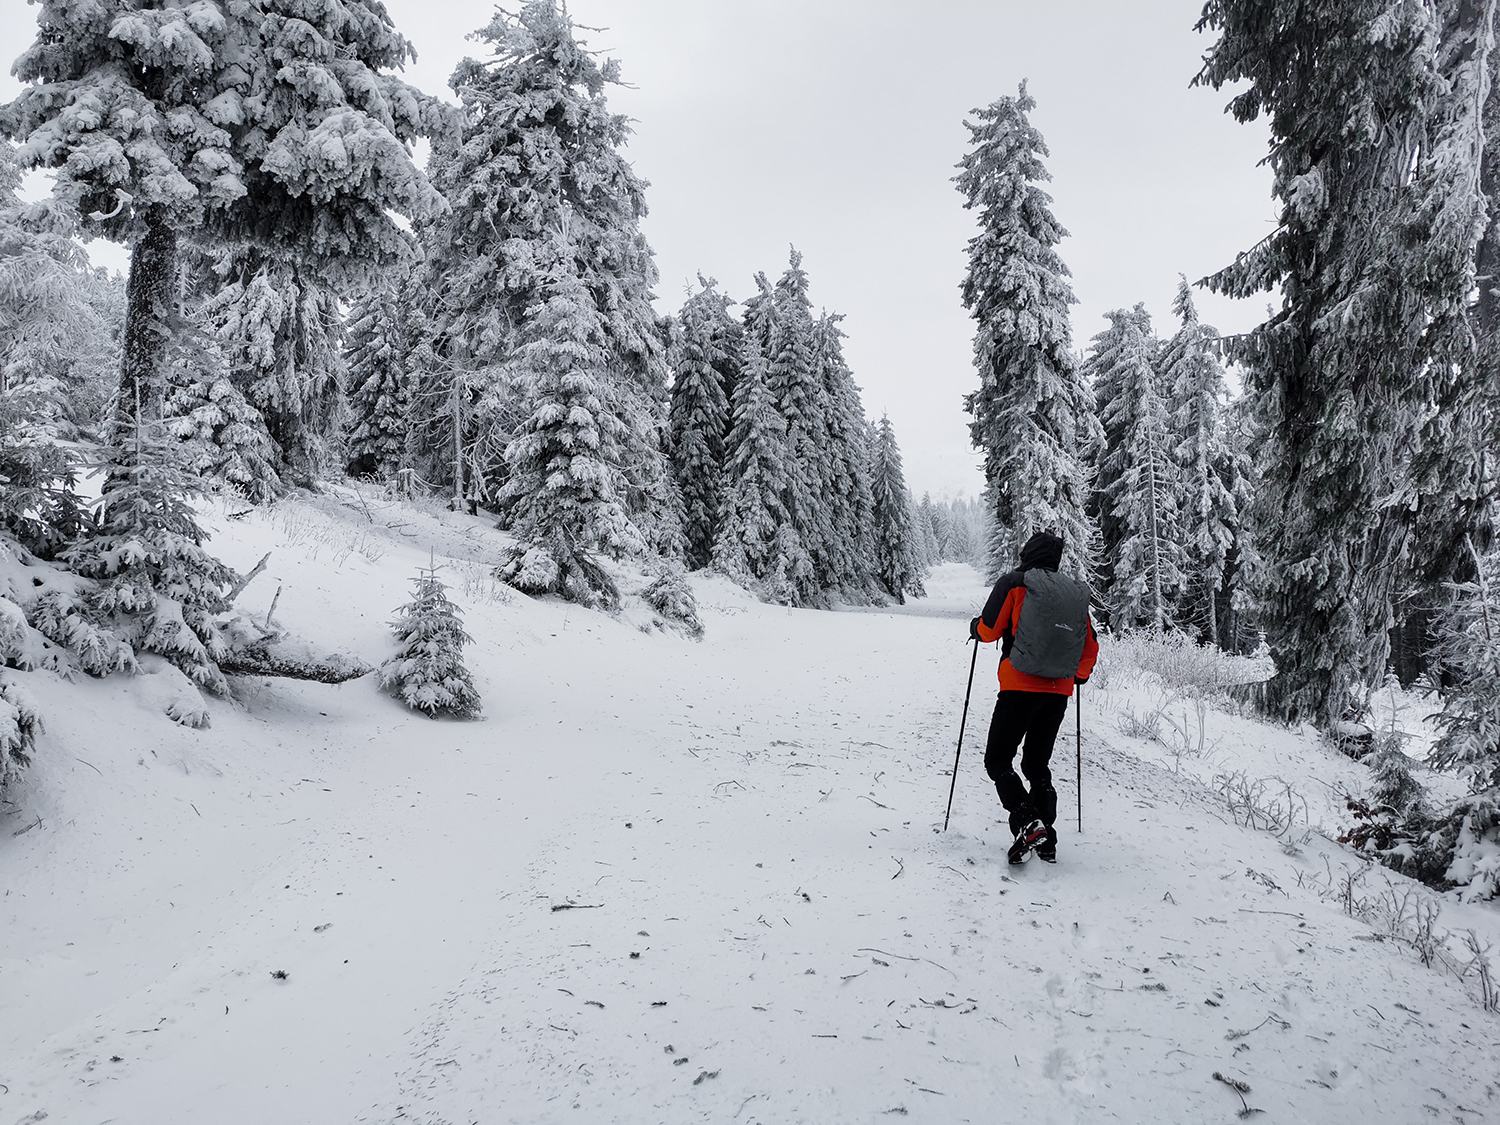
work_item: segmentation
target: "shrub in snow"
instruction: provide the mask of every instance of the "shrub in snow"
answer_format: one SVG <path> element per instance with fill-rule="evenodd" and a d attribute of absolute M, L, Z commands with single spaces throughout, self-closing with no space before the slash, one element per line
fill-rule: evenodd
<path fill-rule="evenodd" d="M 400 698 L 408 707 L 425 712 L 431 718 L 444 713 L 459 718 L 476 717 L 480 710 L 480 699 L 462 659 L 462 647 L 472 639 L 463 630 L 458 609 L 446 596 L 446 586 L 437 578 L 435 567 L 422 570 L 414 581 L 417 587 L 413 601 L 401 607 L 392 626 L 400 646 L 397 653 L 382 665 L 379 672 L 380 685 Z"/>
<path fill-rule="evenodd" d="M 29 694 L 17 685 L 0 677 L 0 793 L 19 773 L 20 769 L 28 764 L 38 735 L 43 728 L 39 710 Z"/>
<path fill-rule="evenodd" d="M 701 638 L 705 631 L 698 616 L 696 599 L 684 573 L 680 570 L 668 570 L 642 591 L 641 599 L 665 621 L 680 628 L 694 638 Z"/>
<path fill-rule="evenodd" d="M 1128 667 L 1158 675 L 1169 691 L 1212 694 L 1231 687 L 1262 683 L 1277 674 L 1275 666 L 1268 653 L 1260 652 L 1248 657 L 1228 653 L 1214 646 L 1199 644 L 1185 634 L 1144 630 L 1110 638 L 1101 649 L 1101 662 L 1107 675 L 1100 683 L 1106 682 L 1116 667 Z"/>

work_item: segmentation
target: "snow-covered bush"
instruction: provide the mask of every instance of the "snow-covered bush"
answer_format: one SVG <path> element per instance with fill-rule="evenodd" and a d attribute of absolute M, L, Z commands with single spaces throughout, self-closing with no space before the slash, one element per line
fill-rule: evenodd
<path fill-rule="evenodd" d="M 1110 676 L 1118 668 L 1125 667 L 1156 674 L 1167 691 L 1179 693 L 1213 694 L 1230 687 L 1264 682 L 1276 674 L 1275 664 L 1267 653 L 1260 652 L 1248 657 L 1228 653 L 1215 646 L 1199 644 L 1184 633 L 1141 630 L 1107 639 L 1101 647 L 1100 669 Z"/>
<path fill-rule="evenodd" d="M 472 640 L 463 630 L 458 609 L 446 596 L 446 587 L 436 576 L 435 566 L 419 572 L 414 599 L 398 609 L 392 628 L 399 643 L 398 652 L 383 664 L 378 672 L 381 686 L 402 700 L 408 707 L 425 712 L 431 718 L 446 714 L 459 718 L 476 717 L 480 710 L 480 699 L 462 659 L 462 647 Z"/>
<path fill-rule="evenodd" d="M 705 632 L 698 615 L 696 598 L 683 570 L 673 568 L 666 571 L 642 591 L 641 598 L 649 606 L 665 621 L 681 629 L 693 638 L 701 638 Z"/>
<path fill-rule="evenodd" d="M 154 652 L 166 657 L 201 687 L 223 696 L 229 690 L 216 662 L 228 652 L 212 618 L 228 608 L 226 594 L 236 578 L 235 572 L 202 549 L 207 535 L 196 523 L 188 498 L 203 491 L 201 483 L 182 468 L 177 443 L 147 436 L 141 426 L 135 435 L 113 451 L 106 467 L 109 477 L 94 520 L 85 535 L 62 555 L 73 571 L 96 582 L 83 596 L 83 618 L 138 651 Z M 118 664 L 122 654 L 100 650 L 101 662 Z M 59 608 L 55 613 L 61 620 L 70 615 Z"/>
<path fill-rule="evenodd" d="M 34 701 L 20 686 L 0 676 L 0 793 L 13 781 L 21 769 L 28 764 L 38 735 L 43 729 L 40 713 Z"/>

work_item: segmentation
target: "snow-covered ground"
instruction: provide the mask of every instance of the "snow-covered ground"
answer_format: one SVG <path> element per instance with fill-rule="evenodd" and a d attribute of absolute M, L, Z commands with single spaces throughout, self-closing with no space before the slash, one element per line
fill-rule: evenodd
<path fill-rule="evenodd" d="M 1428 968 L 1406 940 L 1420 903 L 1441 903 L 1438 926 L 1500 944 L 1496 910 L 1455 904 L 1364 864 L 1312 829 L 1334 831 L 1365 770 L 1307 736 L 1210 709 L 1201 755 L 1123 733 L 1149 711 L 1197 724 L 1193 706 L 1110 656 L 1084 696 L 1083 834 L 1077 833 L 1071 712 L 1056 760 L 1063 813 L 1059 864 L 1006 865 L 1004 820 L 981 763 L 997 654 L 982 648 L 950 831 L 940 831 L 970 655 L 966 624 L 985 594 L 973 570 L 940 567 L 924 600 L 883 612 L 826 613 L 762 606 L 718 578 L 694 577 L 707 639 L 643 630 L 639 609 L 617 619 L 508 592 L 485 577 L 498 537 L 483 520 L 344 495 L 343 502 L 294 503 L 232 519 L 222 506 L 209 513 L 214 549 L 242 571 L 273 552 L 240 605 L 263 614 L 279 586 L 278 621 L 377 664 L 392 648 L 386 623 L 433 550 L 476 639 L 468 654 L 487 707 L 481 723 L 434 722 L 402 710 L 366 678 L 338 686 L 255 680 L 212 708 L 212 728 L 190 731 L 165 718 L 150 677 L 66 684 L 42 673 L 19 675 L 48 713 L 48 734 L 0 820 L 0 1124 L 628 1122 L 1216 1122 L 1254 1106 L 1266 1121 L 1337 1123 L 1500 1120 L 1500 1018 L 1480 1008 L 1460 943 Z M 1242 792 L 1296 804 L 1296 821 L 1279 836 L 1246 826 L 1227 798 Z"/>

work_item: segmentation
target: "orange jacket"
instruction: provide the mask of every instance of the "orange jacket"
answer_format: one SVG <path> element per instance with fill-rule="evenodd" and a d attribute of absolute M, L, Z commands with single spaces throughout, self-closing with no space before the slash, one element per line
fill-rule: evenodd
<path fill-rule="evenodd" d="M 997 585 L 977 623 L 976 632 L 983 643 L 1002 641 L 1004 656 L 999 666 L 998 677 L 1001 690 L 1045 692 L 1067 695 L 1073 694 L 1075 679 L 1088 680 L 1097 659 L 1099 647 L 1091 620 L 1087 620 L 1087 633 L 1083 653 L 1075 676 L 1050 679 L 1027 674 L 1014 668 L 1008 658 L 1026 593 L 1024 581 L 1014 582 L 1020 572 L 1014 572 L 1003 577 Z M 986 619 L 997 594 L 1004 598 L 992 622 Z"/>

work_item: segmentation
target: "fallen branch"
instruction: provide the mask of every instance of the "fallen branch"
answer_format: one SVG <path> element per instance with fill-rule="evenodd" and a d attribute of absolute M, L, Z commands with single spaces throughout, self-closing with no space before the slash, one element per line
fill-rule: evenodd
<path fill-rule="evenodd" d="M 265 569 L 271 553 L 267 552 L 251 571 L 234 584 L 226 596 L 226 602 L 232 604 L 254 578 Z"/>
<path fill-rule="evenodd" d="M 590 909 L 601 908 L 603 904 L 578 904 L 570 902 L 559 904 L 553 904 L 551 907 L 551 912 L 558 912 L 567 910 L 582 909 Z"/>
<path fill-rule="evenodd" d="M 218 663 L 224 674 L 287 678 L 331 684 L 339 684 L 369 674 L 373 667 L 349 655 L 339 654 L 309 658 L 294 658 L 276 655 L 267 647 L 235 651 Z"/>

